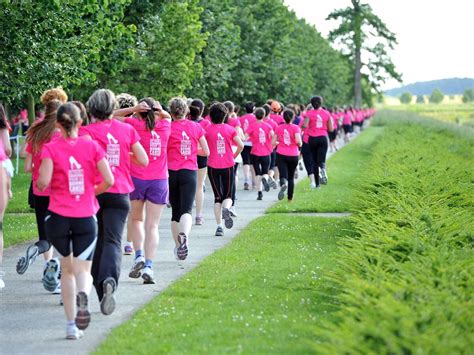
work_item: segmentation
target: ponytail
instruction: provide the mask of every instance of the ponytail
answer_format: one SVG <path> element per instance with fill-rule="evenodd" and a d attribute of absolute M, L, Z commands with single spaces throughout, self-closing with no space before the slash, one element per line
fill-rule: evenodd
<path fill-rule="evenodd" d="M 144 102 L 150 107 L 150 110 L 149 110 L 145 112 L 140 112 L 139 114 L 142 119 L 145 120 L 147 131 L 152 131 L 155 127 L 155 114 L 153 109 L 155 105 L 156 101 L 151 97 L 145 97 L 139 101 L 139 103 Z"/>
<path fill-rule="evenodd" d="M 62 105 L 58 108 L 57 113 L 57 121 L 64 129 L 70 138 L 72 131 L 74 127 L 76 127 L 77 123 L 80 119 L 80 112 L 76 105 L 68 102 L 68 103 Z"/>
<path fill-rule="evenodd" d="M 53 134 L 56 129 L 56 115 L 58 108 L 62 105 L 61 101 L 53 99 L 46 103 L 45 108 L 45 116 L 43 120 L 37 121 L 28 129 L 27 134 L 26 141 L 32 145 L 32 152 L 37 153 L 39 152 L 43 144 L 47 143 L 51 138 Z"/>

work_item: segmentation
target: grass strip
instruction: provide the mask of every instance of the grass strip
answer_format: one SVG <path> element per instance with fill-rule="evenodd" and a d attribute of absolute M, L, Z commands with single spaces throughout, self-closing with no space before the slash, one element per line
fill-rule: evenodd
<path fill-rule="evenodd" d="M 280 214 L 272 214 L 256 219 L 227 246 L 204 260 L 200 265 L 154 299 L 130 320 L 114 330 L 97 350 L 97 354 L 132 353 L 148 353 L 152 348 L 154 353 L 234 353 L 238 352 L 255 353 L 299 353 L 311 351 L 315 328 L 330 314 L 333 308 L 321 277 L 332 268 L 337 248 L 336 241 L 351 229 L 348 219 L 324 219 L 300 216 L 296 224 L 294 217 Z"/>
<path fill-rule="evenodd" d="M 6 213 L 4 217 L 4 241 L 5 247 L 9 247 L 17 244 L 29 241 L 37 237 L 37 229 L 35 215 L 31 213 L 17 214 L 10 214 Z"/>
<path fill-rule="evenodd" d="M 444 123 L 396 112 L 382 112 L 374 123 L 386 126 L 381 144 L 377 146 L 363 180 L 355 214 L 352 218 L 358 236 L 343 239 L 333 272 L 328 279 L 341 291 L 337 298 L 340 309 L 315 332 L 315 349 L 320 353 L 406 353 L 470 353 L 474 345 L 473 335 L 474 327 L 474 263 L 472 250 L 474 235 L 473 154 L 474 136 L 469 128 L 461 129 Z"/>
<path fill-rule="evenodd" d="M 303 212 L 344 212 L 351 211 L 355 201 L 355 192 L 359 189 L 360 177 L 366 169 L 372 153 L 375 149 L 380 136 L 384 133 L 381 126 L 365 130 L 353 141 L 342 149 L 328 160 L 327 167 L 329 182 L 327 186 L 322 186 L 321 190 L 311 190 L 309 186 L 309 180 L 305 179 L 296 186 L 294 199 L 292 203 L 289 203 L 285 200 L 279 202 L 266 211 L 270 213 Z M 300 171 L 300 173 L 306 174 L 306 172 Z"/>

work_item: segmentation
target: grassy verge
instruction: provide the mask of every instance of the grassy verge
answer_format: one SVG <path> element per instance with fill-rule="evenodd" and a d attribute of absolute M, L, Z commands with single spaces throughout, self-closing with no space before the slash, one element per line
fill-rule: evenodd
<path fill-rule="evenodd" d="M 321 277 L 331 269 L 337 248 L 336 241 L 351 228 L 347 219 L 330 220 L 307 217 L 299 218 L 298 223 L 294 224 L 294 217 L 272 214 L 257 219 L 226 247 L 205 260 L 199 267 L 182 278 L 135 315 L 132 319 L 114 330 L 98 350 L 98 354 L 123 353 L 146 353 L 152 349 L 156 353 L 235 353 L 239 352 L 259 353 L 276 351 L 280 353 L 295 353 L 311 351 L 314 330 L 333 308 Z"/>
<path fill-rule="evenodd" d="M 357 203 L 357 213 L 351 218 L 359 236 L 345 239 L 330 279 L 342 292 L 337 296 L 341 306 L 332 319 L 315 333 L 317 339 L 324 339 L 317 344 L 318 353 L 469 353 L 474 345 L 472 336 L 474 329 L 474 264 L 472 251 L 474 231 L 473 157 L 474 139 L 473 131 L 400 113 L 384 112 L 375 123 L 385 125 L 383 144 L 378 145 L 364 177 Z"/>
<path fill-rule="evenodd" d="M 328 160 L 327 165 L 327 169 L 329 177 L 329 184 L 323 187 L 319 190 L 311 190 L 309 187 L 309 180 L 305 179 L 296 186 L 294 201 L 290 204 L 285 200 L 281 201 L 273 206 L 267 211 L 276 213 L 287 212 L 346 212 L 351 210 L 354 204 L 355 197 L 355 193 L 358 189 L 359 182 L 359 178 L 363 172 L 367 169 L 367 165 L 380 137 L 383 133 L 383 127 L 377 127 L 366 130 L 352 142 Z"/>

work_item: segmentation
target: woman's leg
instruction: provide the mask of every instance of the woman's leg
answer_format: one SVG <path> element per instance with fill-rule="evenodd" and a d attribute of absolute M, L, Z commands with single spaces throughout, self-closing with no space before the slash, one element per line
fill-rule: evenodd
<path fill-rule="evenodd" d="M 159 226 L 164 205 L 160 204 L 156 204 L 149 201 L 147 201 L 145 206 L 146 206 L 145 236 L 145 257 L 147 261 L 149 260 L 151 261 L 155 259 L 156 253 L 159 243 Z"/>
<path fill-rule="evenodd" d="M 145 201 L 141 200 L 131 200 L 131 210 L 128 217 L 127 230 L 127 237 L 133 241 L 133 246 L 136 252 L 142 251 L 143 253 L 144 247 L 143 248 L 145 236 L 144 227 L 144 211 Z"/>
<path fill-rule="evenodd" d="M 204 168 L 198 169 L 197 176 L 197 184 L 195 197 L 196 205 L 196 222 L 198 222 L 198 218 L 202 218 L 202 213 L 204 201 L 204 182 L 206 177 L 207 169 L 205 166 Z"/>
<path fill-rule="evenodd" d="M 70 322 L 74 322 L 76 314 L 75 309 L 76 287 L 76 282 L 74 274 L 72 253 L 66 257 L 61 258 L 61 295 L 63 303 L 67 321 Z"/>
<path fill-rule="evenodd" d="M 288 173 L 288 200 L 292 200 L 293 199 L 294 191 L 294 178 L 298 163 L 298 157 L 288 157 L 287 163 Z"/>

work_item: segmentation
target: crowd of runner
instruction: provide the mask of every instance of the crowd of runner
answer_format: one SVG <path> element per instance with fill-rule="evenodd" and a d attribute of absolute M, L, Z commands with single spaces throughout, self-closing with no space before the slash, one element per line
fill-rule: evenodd
<path fill-rule="evenodd" d="M 262 200 L 265 192 L 279 188 L 278 199 L 291 203 L 294 198 L 294 182 L 299 170 L 305 168 L 313 190 L 327 184 L 326 156 L 329 149 L 337 151 L 337 136 L 348 141 L 375 112 L 371 109 L 338 108 L 326 109 L 320 96 L 311 97 L 309 105 L 284 104 L 272 99 L 260 107 L 249 101 L 243 105 L 244 114 L 239 116 L 241 109 L 230 101 L 213 103 L 207 106 L 199 99 L 173 98 L 166 107 L 149 96 L 139 100 L 128 94 L 115 95 L 111 90 L 99 89 L 84 103 L 69 100 L 62 88 L 46 90 L 41 97 L 44 113 L 27 131 L 24 168 L 33 175 L 28 202 L 35 211 L 39 241 L 29 246 L 16 265 L 17 274 L 24 274 L 39 255 L 43 254 L 44 266 L 42 279 L 45 290 L 60 294 L 67 321 L 66 338 L 79 339 L 91 320 L 88 304 L 92 286 L 96 290 L 102 314 L 109 315 L 115 310 L 115 294 L 120 276 L 122 254 L 135 256 L 134 263 L 128 274 L 130 278 L 142 278 L 144 284 L 155 284 L 153 265 L 159 242 L 159 225 L 164 208 L 171 207 L 171 233 L 175 243 L 174 254 L 177 260 L 185 260 L 189 254 L 188 242 L 193 224 L 202 226 L 205 183 L 207 178 L 214 194 L 215 236 L 222 237 L 237 215 L 235 207 L 236 195 L 239 189 L 256 191 L 256 200 Z M 10 129 L 3 106 L 0 105 L 0 160 L 4 168 L 0 170 L 0 269 L 3 255 L 3 218 L 11 193 L 10 188 L 13 169 L 9 158 L 12 152 L 9 137 Z M 242 187 L 238 186 L 238 169 L 240 165 L 243 179 Z M 127 240 L 122 250 L 122 237 L 127 225 Z M 0 270 L 0 289 L 5 286 Z M 193 204 L 196 210 L 194 220 L 192 216 Z M 54 257 L 53 246 L 58 257 Z"/>

